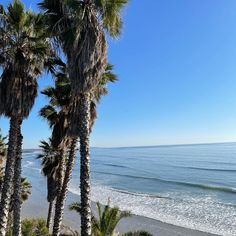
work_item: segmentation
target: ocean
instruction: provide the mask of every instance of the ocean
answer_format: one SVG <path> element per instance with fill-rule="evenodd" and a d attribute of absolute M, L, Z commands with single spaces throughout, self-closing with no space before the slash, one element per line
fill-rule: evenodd
<path fill-rule="evenodd" d="M 110 197 L 112 205 L 118 206 L 123 210 L 129 210 L 134 214 L 151 218 L 172 224 L 202 231 L 221 235 L 230 236 L 236 235 L 236 143 L 225 143 L 219 144 L 180 145 L 164 146 L 120 148 L 91 148 L 91 157 L 92 193 L 92 200 L 106 204 Z M 40 172 L 40 160 L 35 159 L 39 152 L 38 150 L 25 150 L 23 154 L 23 174 L 30 180 L 33 187 L 32 191 L 39 188 L 46 194 L 46 181 Z M 78 158 L 69 190 L 73 193 L 79 195 L 79 156 Z"/>

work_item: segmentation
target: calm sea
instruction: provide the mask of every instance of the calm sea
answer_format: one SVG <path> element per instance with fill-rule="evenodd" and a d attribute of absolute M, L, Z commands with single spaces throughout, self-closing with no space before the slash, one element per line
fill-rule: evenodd
<path fill-rule="evenodd" d="M 127 148 L 92 148 L 91 153 L 92 191 L 92 200 L 106 204 L 110 197 L 113 204 L 118 206 L 122 209 L 129 210 L 135 214 L 148 217 L 176 225 L 213 233 L 224 235 L 236 235 L 236 143 L 226 143 L 224 144 L 184 145 L 168 146 L 143 147 Z M 24 175 L 30 179 L 34 188 L 46 188 L 46 186 L 34 186 L 34 180 L 39 177 L 40 165 L 40 161 L 35 159 L 37 155 L 38 151 L 28 151 L 23 154 Z M 77 161 L 69 191 L 79 195 L 79 169 Z M 40 183 L 45 184 L 41 176 L 42 180 Z"/>

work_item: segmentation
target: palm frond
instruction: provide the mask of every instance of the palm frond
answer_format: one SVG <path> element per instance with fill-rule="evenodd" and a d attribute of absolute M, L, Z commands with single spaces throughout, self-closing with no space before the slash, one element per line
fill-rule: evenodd
<path fill-rule="evenodd" d="M 75 211 L 80 214 L 81 212 L 81 204 L 77 202 L 73 202 L 75 203 L 71 203 L 69 206 L 69 210 L 74 211 Z"/>
<path fill-rule="evenodd" d="M 28 182 L 27 178 L 22 177 L 21 180 L 21 199 L 23 202 L 27 200 L 31 193 L 31 192 L 32 184 L 31 186 L 30 182 Z"/>
<path fill-rule="evenodd" d="M 47 120 L 51 128 L 52 127 L 56 124 L 56 121 L 57 123 L 59 116 L 58 118 L 58 113 L 54 107 L 50 105 L 48 105 L 44 106 L 39 112 L 39 115 L 43 118 Z"/>
<path fill-rule="evenodd" d="M 118 37 L 121 33 L 122 26 L 123 24 L 121 16 L 121 10 L 127 5 L 128 1 L 129 0 L 95 0 L 95 3 L 102 17 L 103 25 L 104 27 L 107 31 L 110 36 L 115 38 Z"/>

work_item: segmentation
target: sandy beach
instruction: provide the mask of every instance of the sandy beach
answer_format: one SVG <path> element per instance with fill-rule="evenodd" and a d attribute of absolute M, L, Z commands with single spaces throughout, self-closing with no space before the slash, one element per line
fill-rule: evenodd
<path fill-rule="evenodd" d="M 133 215 L 131 218 L 127 219 L 121 221 L 118 227 L 118 232 L 122 233 L 130 231 L 141 230 L 145 230 L 151 233 L 155 236 L 213 236 L 213 234 L 198 231 L 165 223 L 152 219 L 140 216 Z M 47 204 L 45 192 L 38 189 L 34 189 L 31 196 L 28 201 L 24 203 L 23 208 L 23 218 L 36 218 L 41 217 L 46 218 L 47 212 L 48 202 Z M 68 205 L 73 202 L 78 201 L 79 197 L 76 195 L 69 192 L 66 204 L 64 217 L 63 224 L 67 225 L 74 229 L 79 230 L 80 226 L 80 222 L 79 215 L 76 213 L 68 210 Z M 93 203 L 93 211 L 95 211 L 95 203 Z"/>

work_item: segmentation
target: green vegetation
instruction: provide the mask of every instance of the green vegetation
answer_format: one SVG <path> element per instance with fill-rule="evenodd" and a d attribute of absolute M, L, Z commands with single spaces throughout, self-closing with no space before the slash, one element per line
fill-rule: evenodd
<path fill-rule="evenodd" d="M 103 207 L 98 201 L 97 205 L 97 209 L 98 217 L 97 219 L 92 213 L 92 235 L 95 236 L 114 236 L 118 235 L 116 231 L 117 226 L 121 220 L 126 218 L 131 217 L 131 213 L 127 211 L 120 211 L 118 207 L 110 207 L 109 203 L 105 206 Z M 153 236 L 147 232 L 143 231 L 137 231 L 135 232 L 129 232 L 121 235 L 124 236 Z M 75 211 L 80 214 L 81 214 L 81 204 L 77 202 L 73 203 L 69 206 L 69 210 Z"/>
<path fill-rule="evenodd" d="M 22 236 L 47 236 L 49 235 L 48 228 L 46 226 L 46 221 L 43 219 L 26 219 L 22 221 Z"/>

